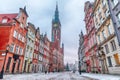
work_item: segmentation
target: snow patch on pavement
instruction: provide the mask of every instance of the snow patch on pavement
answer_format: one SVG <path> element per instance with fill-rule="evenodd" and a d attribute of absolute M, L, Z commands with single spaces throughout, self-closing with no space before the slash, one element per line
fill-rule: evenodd
<path fill-rule="evenodd" d="M 98 74 L 86 73 L 82 73 L 81 77 L 82 76 L 84 76 L 97 79 L 102 80 L 120 80 L 120 76 L 114 75 L 102 74 Z"/>

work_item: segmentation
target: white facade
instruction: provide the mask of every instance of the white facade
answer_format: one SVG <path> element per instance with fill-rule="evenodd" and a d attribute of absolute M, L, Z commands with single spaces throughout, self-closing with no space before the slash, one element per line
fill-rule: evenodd
<path fill-rule="evenodd" d="M 104 65 L 102 62 L 101 65 L 102 66 L 108 66 L 103 68 L 105 68 L 105 70 L 108 70 L 108 73 L 113 74 L 120 74 L 120 48 L 118 44 L 118 40 L 116 36 L 116 34 L 113 23 L 111 14 L 109 9 L 108 2 L 105 0 L 102 1 L 101 0 L 99 5 L 97 5 L 97 9 L 94 16 L 95 27 L 96 27 L 98 31 L 97 32 L 97 42 L 99 46 L 103 48 L 103 52 L 105 55 Z M 107 64 L 107 65 L 105 64 L 106 62 Z"/>
<path fill-rule="evenodd" d="M 27 43 L 25 52 L 24 61 L 23 68 L 23 72 L 32 72 L 32 65 L 33 67 L 32 62 L 34 50 L 35 38 L 35 32 L 34 28 L 31 27 L 33 26 L 29 26 L 28 28 L 27 37 Z"/>
<path fill-rule="evenodd" d="M 115 37 L 112 39 L 107 43 L 109 47 L 110 53 L 106 54 L 106 56 L 108 68 L 109 73 L 114 74 L 120 74 L 120 48 L 118 44 L 117 37 Z M 111 42 L 112 41 L 114 40 L 116 45 L 116 50 L 113 51 L 112 49 Z M 108 59 L 109 56 L 111 60 L 111 66 L 110 63 Z M 118 55 L 118 59 L 116 59 L 117 57 L 116 56 Z M 105 49 L 104 50 L 105 52 Z"/>

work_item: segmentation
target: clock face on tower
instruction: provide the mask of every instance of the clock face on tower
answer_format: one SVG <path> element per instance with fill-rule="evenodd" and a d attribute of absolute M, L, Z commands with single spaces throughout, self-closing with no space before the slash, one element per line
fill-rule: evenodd
<path fill-rule="evenodd" d="M 59 25 L 55 24 L 52 26 L 56 27 Z"/>

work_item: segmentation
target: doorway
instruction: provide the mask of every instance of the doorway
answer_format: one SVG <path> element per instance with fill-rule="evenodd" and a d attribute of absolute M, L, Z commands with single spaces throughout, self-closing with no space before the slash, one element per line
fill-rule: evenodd
<path fill-rule="evenodd" d="M 16 63 L 14 61 L 12 69 L 12 73 L 14 74 L 14 71 Z"/>

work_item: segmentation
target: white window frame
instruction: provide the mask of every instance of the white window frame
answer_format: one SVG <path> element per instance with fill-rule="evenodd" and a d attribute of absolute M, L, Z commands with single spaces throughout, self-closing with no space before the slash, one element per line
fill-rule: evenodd
<path fill-rule="evenodd" d="M 20 40 L 22 40 L 22 35 L 20 33 L 18 36 L 18 40 L 22 41 Z"/>
<path fill-rule="evenodd" d="M 102 35 L 105 40 L 106 38 L 105 30 L 102 30 Z"/>
<path fill-rule="evenodd" d="M 98 38 L 99 43 L 101 43 L 100 35 L 99 33 Z"/>
<path fill-rule="evenodd" d="M 22 41 L 24 44 L 25 41 L 25 37 L 23 35 L 22 37 Z"/>
<path fill-rule="evenodd" d="M 14 53 L 15 44 L 11 44 L 10 47 L 10 51 L 13 52 Z M 12 51 L 11 50 L 11 48 L 13 48 Z"/>
<path fill-rule="evenodd" d="M 98 7 L 98 15 L 101 11 L 100 10 L 100 7 Z"/>
<path fill-rule="evenodd" d="M 112 27 L 109 23 L 107 26 L 109 35 L 113 34 L 112 33 Z"/>
<path fill-rule="evenodd" d="M 112 50 L 112 51 L 116 51 L 117 49 L 116 43 L 115 40 L 114 40 L 110 42 Z"/>
<path fill-rule="evenodd" d="M 7 23 L 8 19 L 7 20 L 6 18 L 2 20 L 2 23 Z"/>
<path fill-rule="evenodd" d="M 18 47 L 17 45 L 15 51 L 16 54 L 19 54 L 19 45 Z M 18 48 L 18 51 L 16 51 L 17 50 Z"/>
<path fill-rule="evenodd" d="M 13 37 L 17 38 L 18 32 L 15 30 L 14 29 L 13 36 Z"/>
<path fill-rule="evenodd" d="M 23 53 L 23 50 L 20 46 L 19 51 L 20 55 L 24 54 Z"/>

